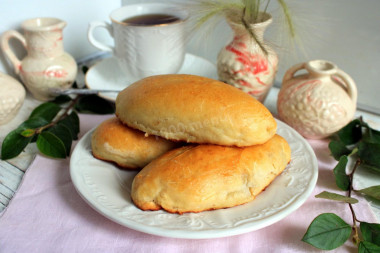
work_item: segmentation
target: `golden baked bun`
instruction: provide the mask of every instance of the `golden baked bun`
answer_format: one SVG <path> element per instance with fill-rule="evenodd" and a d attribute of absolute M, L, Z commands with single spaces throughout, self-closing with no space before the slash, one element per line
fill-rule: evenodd
<path fill-rule="evenodd" d="M 264 144 L 242 148 L 213 145 L 191 145 L 172 150 L 150 163 L 137 174 L 132 184 L 131 197 L 136 206 L 143 210 L 156 210 L 163 209 L 172 213 L 198 212 L 209 210 L 232 207 L 251 201 L 273 181 L 284 169 L 289 162 L 291 150 L 286 140 L 276 135 Z"/>
<path fill-rule="evenodd" d="M 251 96 L 232 86 L 219 81 L 199 76 L 180 74 L 172 74 L 148 77 L 134 83 L 119 93 L 116 100 L 116 115 L 124 124 L 152 135 L 156 135 L 172 140 L 184 141 L 192 143 L 202 143 L 232 146 L 249 146 L 266 142 L 276 133 L 277 125 L 275 120 L 267 108 Z"/>
<path fill-rule="evenodd" d="M 143 132 L 130 128 L 124 125 L 115 117 L 104 121 L 97 127 L 92 135 L 91 143 L 93 156 L 99 159 L 116 163 L 121 167 L 129 169 L 138 169 L 143 167 L 154 159 L 177 146 L 176 143 L 166 140 L 156 136 L 152 136 L 146 137 Z"/>

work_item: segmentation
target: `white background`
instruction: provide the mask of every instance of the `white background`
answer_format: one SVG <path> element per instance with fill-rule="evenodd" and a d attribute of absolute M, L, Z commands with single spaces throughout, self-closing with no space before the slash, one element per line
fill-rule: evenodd
<path fill-rule="evenodd" d="M 360 108 L 380 113 L 380 0 L 288 0 L 297 25 L 298 33 L 302 40 L 306 54 L 301 54 L 293 50 L 284 50 L 290 47 L 280 41 L 277 35 L 282 34 L 277 28 L 281 21 L 276 19 L 276 14 L 280 13 L 276 5 L 276 1 L 272 1 L 270 7 L 274 17 L 274 24 L 267 30 L 266 37 L 274 45 L 280 56 L 279 70 L 276 79 L 276 86 L 280 86 L 282 77 L 287 69 L 297 63 L 315 59 L 322 59 L 334 62 L 340 68 L 351 76 L 357 84 L 359 93 L 358 102 Z M 0 33 L 10 29 L 20 30 L 20 23 L 24 20 L 29 18 L 50 16 L 60 18 L 67 22 L 67 26 L 64 30 L 64 49 L 78 60 L 98 52 L 87 40 L 87 30 L 89 22 L 97 20 L 109 20 L 108 15 L 114 9 L 124 4 L 140 2 L 148 2 L 143 0 L 68 0 L 64 1 L 52 0 L 0 0 Z M 197 37 L 189 41 L 188 51 L 206 58 L 215 63 L 217 54 L 221 48 L 230 40 L 231 29 L 223 22 L 205 33 L 209 35 L 199 40 L 199 35 L 205 35 L 199 31 Z M 14 76 L 13 70 L 1 51 L 0 56 L 0 71 Z M 18 51 L 17 55 L 22 58 L 26 52 L 17 41 L 12 40 L 10 45 Z M 98 31 L 97 36 L 107 42 L 113 43 L 105 31 Z"/>

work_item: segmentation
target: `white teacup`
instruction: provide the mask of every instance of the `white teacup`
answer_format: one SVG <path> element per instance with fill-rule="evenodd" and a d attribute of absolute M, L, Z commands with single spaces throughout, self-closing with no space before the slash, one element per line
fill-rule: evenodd
<path fill-rule="evenodd" d="M 102 21 L 95 21 L 90 23 L 88 31 L 88 38 L 91 44 L 103 51 L 112 52 L 118 61 L 121 69 L 130 79 L 137 80 L 148 76 L 162 74 L 173 74 L 178 72 L 183 63 L 185 55 L 185 22 L 188 18 L 188 13 L 177 5 L 158 3 L 145 3 L 141 4 L 127 5 L 113 11 L 110 15 L 112 24 Z M 132 19 L 136 17 L 156 14 L 164 14 L 177 17 L 175 21 L 159 24 L 148 24 L 142 25 L 137 24 Z M 106 45 L 93 37 L 93 30 L 98 27 L 104 27 L 114 39 L 114 46 Z M 151 17 L 150 21 L 156 20 Z"/>

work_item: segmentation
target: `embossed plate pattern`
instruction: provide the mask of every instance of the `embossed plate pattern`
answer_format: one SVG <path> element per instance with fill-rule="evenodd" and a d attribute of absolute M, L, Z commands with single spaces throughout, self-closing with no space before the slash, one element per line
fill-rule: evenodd
<path fill-rule="evenodd" d="M 314 189 L 318 175 L 317 159 L 310 145 L 295 130 L 278 120 L 278 134 L 284 137 L 290 144 L 292 151 L 292 160 L 283 173 L 276 178 L 267 189 L 263 192 L 252 202 L 232 208 L 196 213 L 189 213 L 181 215 L 168 213 L 164 211 L 141 211 L 131 202 L 130 195 L 131 184 L 136 172 L 124 171 L 119 169 L 112 164 L 95 159 L 91 153 L 91 137 L 92 131 L 88 132 L 78 143 L 71 156 L 70 167 L 71 178 L 79 194 L 96 210 L 113 221 L 132 229 L 151 234 L 168 237 L 196 239 L 225 237 L 253 231 L 270 225 L 284 218 L 303 204 Z"/>

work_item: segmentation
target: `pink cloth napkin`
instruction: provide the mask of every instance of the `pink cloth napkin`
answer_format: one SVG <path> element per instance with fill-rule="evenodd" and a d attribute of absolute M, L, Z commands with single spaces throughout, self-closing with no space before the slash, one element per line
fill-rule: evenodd
<path fill-rule="evenodd" d="M 176 252 L 314 252 L 322 252 L 300 240 L 303 236 L 312 220 L 321 213 L 328 212 L 334 212 L 350 224 L 352 220 L 348 205 L 331 201 L 313 198 L 324 190 L 339 192 L 335 185 L 332 170 L 336 163 L 330 156 L 327 147 L 327 141 L 309 141 L 318 157 L 319 167 L 319 178 L 315 190 L 306 202 L 297 210 L 282 220 L 266 228 L 240 235 L 216 239 L 203 239 L 199 240 L 167 238 L 141 233 L 114 223 L 91 208 L 77 193 L 71 181 L 69 173 L 69 159 L 63 160 L 50 159 L 39 155 L 29 168 L 17 193 L 6 210 L 0 218 L 0 252 L 26 252 L 30 253 L 57 252 Z M 110 116 L 97 116 L 81 115 L 81 137 L 86 132 Z M 360 203 L 354 206 L 359 219 L 371 222 L 376 222 L 376 218 L 365 201 L 361 199 Z M 356 248 L 350 241 L 334 252 L 357 252 Z"/>

